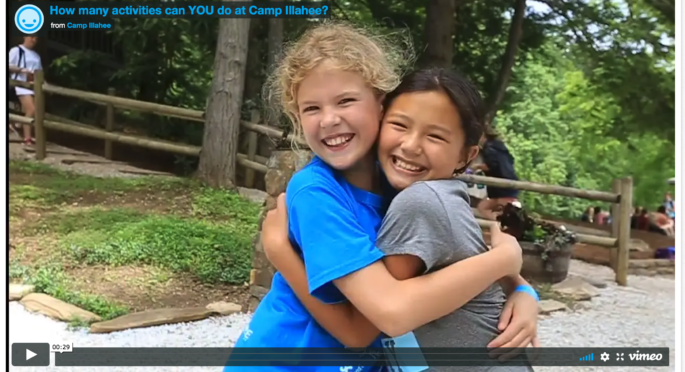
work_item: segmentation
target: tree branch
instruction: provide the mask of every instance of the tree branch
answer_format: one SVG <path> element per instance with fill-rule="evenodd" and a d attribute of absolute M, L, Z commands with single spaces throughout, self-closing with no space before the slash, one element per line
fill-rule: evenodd
<path fill-rule="evenodd" d="M 490 125 L 495 117 L 497 109 L 504 97 L 506 89 L 511 77 L 516 55 L 518 51 L 522 33 L 526 7 L 526 0 L 516 0 L 509 33 L 509 37 L 498 76 L 496 84 L 490 95 L 488 108 L 485 119 L 485 124 Z"/>

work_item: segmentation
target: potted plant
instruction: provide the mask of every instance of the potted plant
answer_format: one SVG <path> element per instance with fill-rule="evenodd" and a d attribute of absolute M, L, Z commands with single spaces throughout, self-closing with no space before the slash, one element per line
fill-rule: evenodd
<path fill-rule="evenodd" d="M 524 278 L 537 282 L 556 283 L 563 281 L 567 276 L 569 268 L 572 248 L 577 241 L 577 236 L 562 225 L 558 226 L 530 216 L 520 207 L 509 203 L 503 208 L 503 212 L 498 218 L 503 231 L 515 237 L 522 247 L 523 259 L 521 274 Z"/>

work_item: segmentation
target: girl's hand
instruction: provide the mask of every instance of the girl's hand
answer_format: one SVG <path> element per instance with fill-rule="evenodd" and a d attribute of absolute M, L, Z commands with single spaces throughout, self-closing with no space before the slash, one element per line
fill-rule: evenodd
<path fill-rule="evenodd" d="M 501 231 L 498 221 L 491 224 L 490 229 L 491 242 L 492 250 L 496 250 L 501 253 L 507 255 L 508 271 L 507 275 L 517 275 L 520 273 L 522 262 L 522 250 L 517 240 L 513 236 Z"/>
<path fill-rule="evenodd" d="M 526 348 L 530 343 L 534 347 L 541 347 L 537 335 L 538 305 L 537 301 L 529 294 L 522 292 L 514 292 L 508 298 L 500 318 L 498 329 L 503 332 L 496 338 L 488 344 L 488 348 Z M 510 351 L 497 356 L 502 360 L 506 360 L 514 357 L 519 353 L 515 351 Z M 493 350 L 492 354 L 498 354 L 498 350 Z"/>
<path fill-rule="evenodd" d="M 290 243 L 288 235 L 288 224 L 287 211 L 285 201 L 285 194 L 281 193 L 277 199 L 277 203 L 276 208 L 269 211 L 262 223 L 261 242 L 265 253 L 270 262 L 280 271 L 279 265 L 281 264 L 284 258 L 289 258 L 295 253 Z"/>

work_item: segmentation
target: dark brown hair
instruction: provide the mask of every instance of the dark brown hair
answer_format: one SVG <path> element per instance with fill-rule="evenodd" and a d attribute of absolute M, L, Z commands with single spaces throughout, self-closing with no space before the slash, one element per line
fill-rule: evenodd
<path fill-rule="evenodd" d="M 387 94 L 383 105 L 387 110 L 396 98 L 403 94 L 409 93 L 438 91 L 446 94 L 458 111 L 465 136 L 464 147 L 478 146 L 485 130 L 483 123 L 485 108 L 480 92 L 474 84 L 462 75 L 453 70 L 441 68 L 428 68 L 415 71 L 406 76 L 395 90 Z M 469 164 L 454 172 L 458 174 L 464 172 Z"/>

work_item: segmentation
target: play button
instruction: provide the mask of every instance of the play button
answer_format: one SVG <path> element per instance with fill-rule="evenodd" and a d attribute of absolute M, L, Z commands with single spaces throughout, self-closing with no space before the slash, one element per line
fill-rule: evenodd
<path fill-rule="evenodd" d="M 28 360 L 36 356 L 37 354 L 28 349 L 26 349 L 26 360 Z"/>
<path fill-rule="evenodd" d="M 49 343 L 13 343 L 11 353 L 12 366 L 50 366 L 50 360 Z"/>

